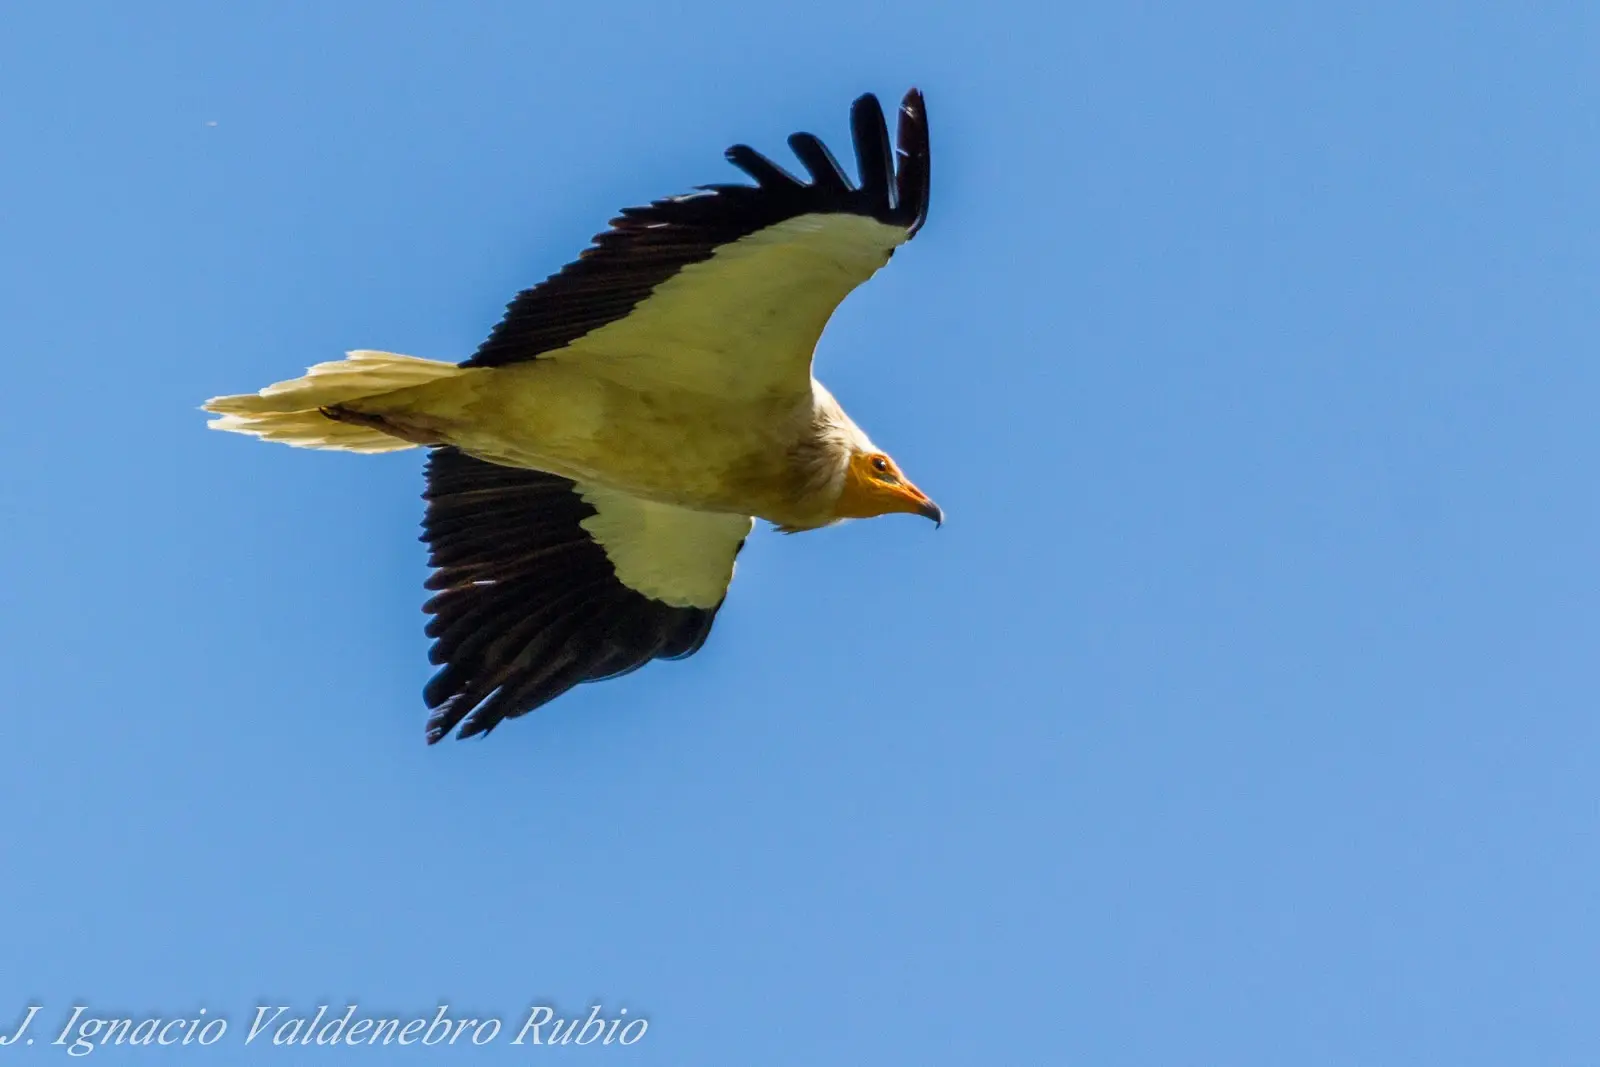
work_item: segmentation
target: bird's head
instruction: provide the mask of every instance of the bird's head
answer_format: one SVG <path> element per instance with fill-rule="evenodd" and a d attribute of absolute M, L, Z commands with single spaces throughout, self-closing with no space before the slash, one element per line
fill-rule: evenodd
<path fill-rule="evenodd" d="M 858 450 L 851 453 L 845 472 L 841 492 L 836 507 L 836 518 L 870 518 L 892 513 L 918 514 L 942 525 L 943 513 L 939 507 L 903 475 L 894 460 L 884 453 L 872 450 Z"/>

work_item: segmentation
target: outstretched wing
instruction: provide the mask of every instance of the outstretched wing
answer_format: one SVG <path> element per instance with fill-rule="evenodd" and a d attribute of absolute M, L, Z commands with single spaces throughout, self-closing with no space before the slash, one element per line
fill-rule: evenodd
<path fill-rule="evenodd" d="M 441 666 L 423 694 L 432 713 L 426 735 L 430 745 L 460 726 L 460 738 L 489 731 L 504 719 L 529 712 L 578 684 L 630 672 L 657 658 L 683 658 L 697 651 L 706 639 L 732 577 L 735 558 L 754 522 L 746 517 L 693 511 L 583 486 L 552 474 L 486 463 L 452 448 L 437 448 L 428 458 L 424 536 L 435 572 L 426 585 L 438 593 L 427 603 L 432 662 Z"/>
<path fill-rule="evenodd" d="M 795 133 L 788 142 L 812 179 L 804 183 L 746 145 L 733 146 L 725 157 L 755 180 L 755 186 L 722 184 L 623 211 L 578 259 L 536 287 L 522 292 L 467 366 L 497 366 L 538 358 L 583 358 L 590 369 L 642 387 L 663 382 L 736 398 L 809 388 L 811 354 L 828 318 L 848 293 L 871 276 L 925 221 L 929 199 L 929 147 L 925 105 L 920 92 L 912 89 L 901 103 L 895 152 L 879 102 L 869 93 L 856 100 L 850 114 L 860 182 L 853 185 L 826 146 L 812 134 Z"/>

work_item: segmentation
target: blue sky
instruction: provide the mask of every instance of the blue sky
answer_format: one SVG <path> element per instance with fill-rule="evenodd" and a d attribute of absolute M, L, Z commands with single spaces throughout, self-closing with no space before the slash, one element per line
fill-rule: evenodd
<path fill-rule="evenodd" d="M 439 1003 L 516 1023 L 533 1002 L 646 1015 L 649 1035 L 630 1049 L 568 1049 L 567 1058 L 664 1065 L 966 1064 L 1569 1064 L 1591 1059 L 1600 1035 L 1597 503 L 1597 22 L 1592 5 L 1118 5 L 348 3 L 16 4 L 0 20 L 0 296 L 7 712 L 0 1030 L 36 1002 L 41 1038 L 78 1002 L 105 1014 L 225 1014 L 234 1032 L 195 1062 L 329 1062 L 342 1054 L 238 1046 L 257 1002 L 427 1015 Z M 950 516 L 942 531 L 903 516 L 792 538 L 757 532 L 709 646 L 696 658 L 581 690 L 477 743 L 424 744 L 420 457 L 306 453 L 207 432 L 195 406 L 363 346 L 464 359 L 514 292 L 568 261 L 616 208 L 736 175 L 719 153 L 736 140 L 776 153 L 796 128 L 845 148 L 851 98 L 926 90 L 934 141 L 933 215 L 921 236 L 839 312 L 820 346 L 819 374 Z M 484 1048 L 408 1053 L 418 1062 L 522 1062 L 505 1039 Z M 43 1041 L 0 1053 L 20 1063 L 60 1057 Z M 163 1052 L 106 1049 L 98 1056 L 158 1063 Z"/>

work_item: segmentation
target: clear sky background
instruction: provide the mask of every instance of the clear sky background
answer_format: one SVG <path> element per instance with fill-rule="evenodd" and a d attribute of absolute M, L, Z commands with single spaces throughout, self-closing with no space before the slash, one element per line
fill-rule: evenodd
<path fill-rule="evenodd" d="M 42 1038 L 76 1000 L 105 1013 L 224 1013 L 235 1030 L 214 1050 L 97 1052 L 123 1062 L 377 1062 L 397 1053 L 236 1048 L 255 1003 L 359 1002 L 367 1013 L 521 1015 L 535 1001 L 648 1016 L 644 1041 L 564 1058 L 654 1065 L 1551 1065 L 1590 1062 L 1600 1044 L 1599 509 L 1599 17 L 1593 4 L 1066 4 L 204 3 L 13 3 L 0 19 L 0 329 L 5 717 L 0 1029 L 38 1002 Z M 842 308 L 820 345 L 819 374 L 950 515 L 943 529 L 903 516 L 792 538 L 757 531 L 711 641 L 698 657 L 578 691 L 478 742 L 424 747 L 420 453 L 367 457 L 297 451 L 206 431 L 196 406 L 209 395 L 252 390 L 358 346 L 464 359 L 517 291 L 567 262 L 619 207 L 737 176 L 719 153 L 737 140 L 780 154 L 786 134 L 808 128 L 847 154 L 849 101 L 869 89 L 891 102 L 913 83 L 928 92 L 934 151 L 933 215 L 920 237 Z M 525 1062 L 508 1038 L 481 1050 L 406 1052 L 406 1062 Z M 41 1043 L 0 1058 L 40 1064 L 64 1052 Z"/>

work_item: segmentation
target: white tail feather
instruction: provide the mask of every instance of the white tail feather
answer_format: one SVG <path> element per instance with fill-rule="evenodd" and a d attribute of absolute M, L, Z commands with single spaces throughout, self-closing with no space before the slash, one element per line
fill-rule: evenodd
<path fill-rule="evenodd" d="M 366 400 L 461 374 L 462 370 L 456 364 L 385 352 L 358 350 L 347 353 L 347 359 L 314 365 L 303 377 L 273 384 L 256 393 L 211 398 L 202 409 L 219 416 L 208 423 L 209 428 L 248 434 L 298 447 L 377 453 L 409 449 L 416 445 L 368 426 L 328 418 L 318 409 Z"/>

